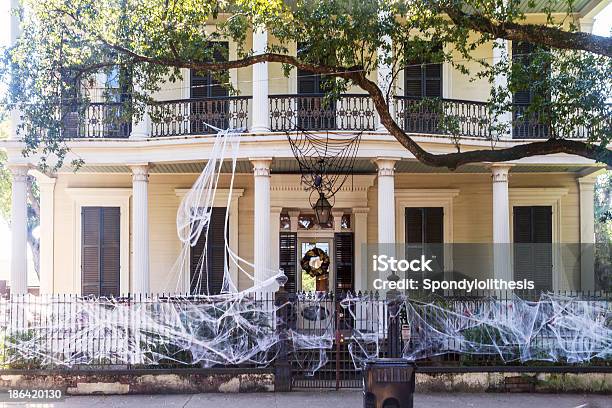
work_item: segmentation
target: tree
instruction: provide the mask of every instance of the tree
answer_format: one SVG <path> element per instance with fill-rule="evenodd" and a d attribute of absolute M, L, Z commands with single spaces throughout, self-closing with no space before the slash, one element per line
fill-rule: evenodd
<path fill-rule="evenodd" d="M 39 271 L 40 261 L 40 240 L 34 234 L 35 228 L 39 225 L 40 217 L 39 194 L 38 188 L 33 177 L 28 177 L 27 189 L 28 195 L 28 203 L 27 238 L 28 244 L 32 252 L 34 269 L 37 276 L 40 276 Z M 6 166 L 7 157 L 5 151 L 0 151 L 0 214 L 10 225 L 11 215 L 11 178 L 10 171 Z M 8 121 L 0 122 L 0 139 L 6 138 L 8 134 Z"/>
<path fill-rule="evenodd" d="M 25 0 L 24 28 L 18 44 L 5 52 L 3 73 L 5 78 L 12 78 L 7 106 L 19 108 L 24 119 L 21 129 L 26 141 L 26 154 L 37 151 L 42 154 L 42 165 L 47 166 L 47 157 L 54 155 L 61 159 L 54 165 L 60 165 L 67 151 L 63 137 L 63 119 L 69 105 L 87 105 L 86 89 L 96 75 L 121 67 L 130 72 L 132 80 L 125 91 L 130 97 L 124 112 L 138 117 L 162 82 L 181 79 L 180 68 L 190 68 L 222 76 L 224 71 L 266 61 L 284 64 L 286 73 L 295 68 L 327 76 L 329 84 L 328 99 L 332 99 L 352 85 L 359 86 L 370 95 L 383 124 L 392 135 L 420 161 L 428 165 L 453 169 L 467 163 L 508 161 L 530 156 L 557 153 L 571 153 L 612 165 L 612 153 L 608 147 L 612 133 L 611 108 L 605 103 L 612 90 L 609 74 L 612 70 L 612 39 L 579 32 L 573 17 L 573 0 L 564 3 L 565 16 L 554 13 L 560 3 L 553 0 L 543 6 L 547 25 L 525 24 L 520 0 L 383 0 L 377 1 L 329 0 L 266 1 L 242 0 L 223 2 L 207 0 Z M 536 89 L 538 95 L 528 107 L 526 114 L 536 114 L 551 130 L 547 140 L 499 148 L 496 141 L 498 135 L 508 130 L 508 123 L 494 120 L 491 148 L 463 152 L 460 139 L 453 137 L 457 152 L 437 155 L 427 151 L 405 132 L 390 113 L 391 88 L 382 89 L 369 77 L 382 62 L 392 65 L 391 77 L 395 78 L 402 69 L 426 57 L 429 61 L 449 63 L 472 79 L 485 77 L 492 85 L 496 76 L 505 75 L 509 85 L 502 87 L 492 86 L 488 103 L 493 119 L 512 110 L 512 92 Z M 501 47 L 497 39 L 531 42 L 534 47 L 531 58 L 510 60 L 506 54 L 498 62 L 476 57 L 473 50 L 485 44 Z M 265 26 L 278 41 L 262 54 L 254 54 L 247 44 L 247 30 Z M 214 61 L 215 41 L 230 38 L 238 43 L 238 59 L 226 62 Z M 579 141 L 572 138 L 581 125 L 590 129 L 588 141 Z M 289 53 L 289 46 L 297 42 L 307 51 L 295 57 Z M 446 132 L 455 137 L 458 129 L 448 120 Z M 386 51 L 386 57 L 376 57 L 379 50 Z M 208 30 L 210 22 L 216 23 L 216 30 Z"/>

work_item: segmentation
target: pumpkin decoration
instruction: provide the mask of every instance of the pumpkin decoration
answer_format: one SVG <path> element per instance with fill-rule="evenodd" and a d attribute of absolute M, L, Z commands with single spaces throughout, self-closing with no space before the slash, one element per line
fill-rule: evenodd
<path fill-rule="evenodd" d="M 327 275 L 330 263 L 330 259 L 328 255 L 321 249 L 316 246 L 305 253 L 300 263 L 302 269 L 311 276 L 316 278 Z"/>

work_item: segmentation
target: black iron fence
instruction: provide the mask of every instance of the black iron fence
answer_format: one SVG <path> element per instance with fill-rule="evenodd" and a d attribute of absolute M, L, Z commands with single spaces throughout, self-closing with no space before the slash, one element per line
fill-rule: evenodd
<path fill-rule="evenodd" d="M 324 94 L 294 95 L 273 95 L 269 97 L 269 123 L 271 131 L 292 131 L 300 129 L 314 131 L 336 130 L 341 131 L 374 131 L 377 125 L 377 113 L 371 98 L 364 94 L 345 94 L 335 98 L 326 98 Z M 150 137 L 214 134 L 218 129 L 235 128 L 249 129 L 250 113 L 251 96 L 235 96 L 159 101 L 150 106 L 149 113 L 151 120 Z M 494 125 L 487 103 L 467 100 L 430 98 L 426 99 L 401 96 L 396 96 L 392 102 L 396 121 L 407 133 L 464 136 L 488 139 L 492 137 Z M 509 115 L 509 130 L 513 138 L 521 139 L 557 137 L 574 138 L 586 138 L 607 132 L 612 127 L 612 105 L 606 105 L 596 114 L 586 114 L 580 107 L 568 108 L 566 112 L 558 112 L 563 118 L 552 118 L 543 112 L 535 112 L 526 104 L 514 104 Z M 132 128 L 132 119 L 123 103 L 112 103 L 92 103 L 81 109 L 76 107 L 65 112 L 63 120 L 65 138 L 128 138 Z"/>
<path fill-rule="evenodd" d="M 277 389 L 306 388 L 361 388 L 363 362 L 379 357 L 402 357 L 414 359 L 424 371 L 538 370 L 557 369 L 612 370 L 612 294 L 605 292 L 586 293 L 564 292 L 551 296 L 534 291 L 486 293 L 450 293 L 440 296 L 414 294 L 408 299 L 394 295 L 386 298 L 376 293 L 288 293 L 283 290 L 273 293 L 205 297 L 157 295 L 124 297 L 113 299 L 82 297 L 74 295 L 14 296 L 0 299 L 0 365 L 3 370 L 36 369 L 104 370 L 165 369 L 202 369 L 277 370 Z M 526 329 L 522 323 L 537 326 L 538 330 Z M 506 322 L 498 327 L 490 320 Z"/>
<path fill-rule="evenodd" d="M 364 94 L 344 94 L 336 99 L 326 98 L 324 94 L 298 95 L 274 95 L 269 97 L 270 123 L 270 129 L 274 131 L 311 130 L 315 131 L 321 130 L 375 131 L 376 121 L 376 112 L 371 98 Z"/>
<path fill-rule="evenodd" d="M 132 123 L 131 118 L 126 112 L 125 105 L 120 102 L 114 103 L 91 103 L 82 109 L 78 105 L 66 110 L 63 114 L 63 136 L 66 138 L 126 138 L 130 135 Z"/>
<path fill-rule="evenodd" d="M 151 137 L 175 136 L 201 134 L 212 134 L 217 133 L 217 129 L 238 128 L 246 129 L 248 125 L 250 96 L 236 96 L 234 97 L 215 97 L 195 99 L 184 99 L 159 102 L 151 106 L 150 111 L 152 126 Z"/>

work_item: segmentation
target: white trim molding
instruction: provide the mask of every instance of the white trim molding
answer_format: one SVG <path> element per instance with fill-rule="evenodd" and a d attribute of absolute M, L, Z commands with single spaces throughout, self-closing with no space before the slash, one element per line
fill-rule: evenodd
<path fill-rule="evenodd" d="M 217 189 L 214 196 L 213 207 L 228 207 L 228 198 L 230 203 L 229 212 L 229 246 L 230 250 L 239 256 L 239 199 L 244 193 L 244 189 L 235 188 L 231 190 L 231 199 L 229 189 Z M 230 276 L 233 282 L 238 286 L 238 266 L 233 262 L 228 265 Z M 187 188 L 175 188 L 175 195 L 181 199 L 191 190 Z M 183 277 L 189 277 L 190 266 L 188 262 L 183 262 Z M 183 290 L 187 293 L 190 291 L 189 284 L 190 279 L 182 279 Z M 187 253 L 187 259 L 189 259 L 189 253 Z"/>
<path fill-rule="evenodd" d="M 396 223 L 396 242 L 403 244 L 405 243 L 405 209 L 412 207 L 443 207 L 443 243 L 445 247 L 444 254 L 444 269 L 445 279 L 451 279 L 450 273 L 453 271 L 453 263 L 452 244 L 454 239 L 453 234 L 453 200 L 460 193 L 460 189 L 397 189 L 395 193 Z"/>
<path fill-rule="evenodd" d="M 509 188 L 509 194 L 510 210 L 509 214 L 510 220 L 510 241 L 514 243 L 513 212 L 514 206 L 552 206 L 552 244 L 558 244 L 562 242 L 561 226 L 562 222 L 561 199 L 568 194 L 569 188 L 548 188 L 536 187 L 534 188 Z M 562 259 L 559 245 L 553 245 L 553 290 L 560 290 L 564 288 L 569 288 L 569 283 L 566 278 L 561 272 L 562 264 Z"/>
<path fill-rule="evenodd" d="M 453 243 L 453 201 L 460 191 L 459 189 L 397 189 L 395 195 L 396 205 L 396 238 L 398 243 L 405 243 L 405 209 L 412 207 L 443 207 L 443 213 L 444 243 L 449 244 Z"/>
<path fill-rule="evenodd" d="M 65 190 L 72 200 L 73 213 L 72 246 L 74 252 L 73 257 L 73 293 L 81 294 L 82 290 L 81 279 L 82 274 L 81 261 L 81 236 L 82 232 L 81 219 L 81 208 L 86 206 L 99 207 L 120 207 L 120 293 L 127 293 L 131 291 L 130 284 L 130 198 L 132 194 L 132 188 L 66 188 Z"/>

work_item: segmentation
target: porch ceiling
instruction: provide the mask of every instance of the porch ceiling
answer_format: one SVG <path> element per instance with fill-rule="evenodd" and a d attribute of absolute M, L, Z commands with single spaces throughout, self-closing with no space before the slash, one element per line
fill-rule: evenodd
<path fill-rule="evenodd" d="M 463 166 L 453 172 L 444 168 L 434 168 L 413 160 L 402 160 L 396 164 L 396 173 L 420 173 L 424 174 L 443 173 L 467 174 L 480 173 L 490 173 L 488 166 L 484 164 L 474 164 Z M 586 172 L 594 167 L 579 165 L 524 165 L 516 164 L 511 171 L 515 173 L 581 173 Z M 205 166 L 206 161 L 196 162 L 154 163 L 150 169 L 150 174 L 199 174 Z M 130 173 L 129 167 L 125 165 L 85 165 L 78 171 L 82 173 Z M 298 174 L 300 169 L 297 161 L 289 159 L 275 159 L 272 164 L 272 174 Z M 376 168 L 370 159 L 357 159 L 353 169 L 354 174 L 375 174 Z M 235 171 L 240 174 L 251 174 L 253 165 L 247 160 L 238 160 Z M 224 173 L 231 173 L 231 162 L 226 161 L 221 168 Z"/>

